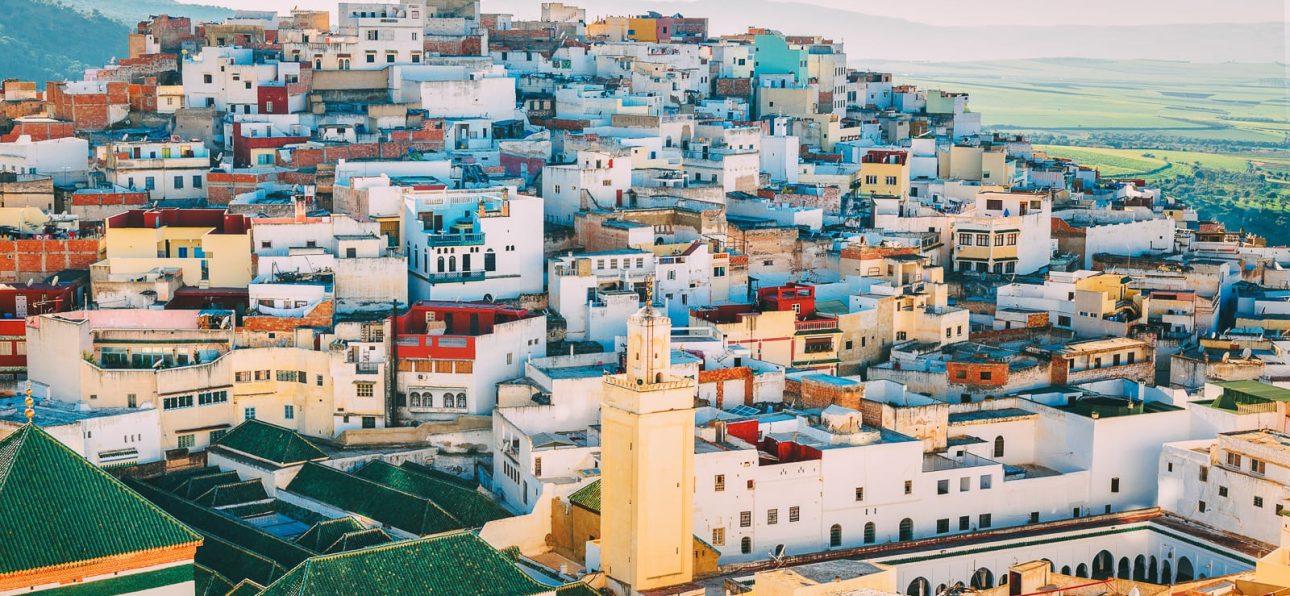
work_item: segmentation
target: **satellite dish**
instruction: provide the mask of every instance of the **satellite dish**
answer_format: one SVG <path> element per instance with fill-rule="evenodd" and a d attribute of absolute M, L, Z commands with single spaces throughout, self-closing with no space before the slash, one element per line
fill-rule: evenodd
<path fill-rule="evenodd" d="M 26 280 L 26 285 L 27 287 L 31 287 L 33 285 L 34 279 L 29 277 L 27 281 Z"/>
<path fill-rule="evenodd" d="M 51 279 L 50 284 L 56 286 L 57 286 L 59 282 L 59 277 L 60 276 L 56 275 Z"/>

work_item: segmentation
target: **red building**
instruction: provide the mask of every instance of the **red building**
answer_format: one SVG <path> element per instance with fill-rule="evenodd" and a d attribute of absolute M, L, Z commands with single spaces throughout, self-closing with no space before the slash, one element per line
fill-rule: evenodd
<path fill-rule="evenodd" d="M 14 376 L 25 373 L 27 368 L 26 345 L 26 317 L 80 309 L 83 304 L 83 289 L 78 281 L 62 281 L 56 284 L 44 283 L 25 285 L 0 285 L 0 375 Z"/>

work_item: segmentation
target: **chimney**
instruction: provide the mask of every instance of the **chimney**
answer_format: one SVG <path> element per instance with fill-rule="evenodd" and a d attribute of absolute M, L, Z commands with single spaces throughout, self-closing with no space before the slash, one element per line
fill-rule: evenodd
<path fill-rule="evenodd" d="M 714 421 L 714 427 L 716 432 L 715 437 L 715 443 L 722 443 L 726 441 L 727 426 L 725 421 Z"/>
<path fill-rule="evenodd" d="M 303 195 L 296 195 L 294 198 L 294 219 L 295 223 L 304 223 L 307 211 L 306 204 L 307 198 Z"/>

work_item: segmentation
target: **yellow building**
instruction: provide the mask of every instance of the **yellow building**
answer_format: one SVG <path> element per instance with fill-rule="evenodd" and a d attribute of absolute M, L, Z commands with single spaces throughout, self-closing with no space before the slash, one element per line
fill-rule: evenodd
<path fill-rule="evenodd" d="M 628 319 L 626 373 L 606 377 L 601 417 L 601 562 L 612 589 L 622 595 L 691 582 L 693 575 L 694 412 L 693 404 L 697 389 L 693 380 L 670 376 L 670 318 L 649 304 Z"/>
<path fill-rule="evenodd" d="M 1263 584 L 1290 588 L 1290 516 L 1282 515 L 1281 520 L 1282 524 L 1279 547 L 1257 561 L 1254 574 L 1254 581 Z"/>
<path fill-rule="evenodd" d="M 640 42 L 658 42 L 658 19 L 647 17 L 632 17 L 628 19 L 628 29 L 627 34 L 630 39 Z"/>
<path fill-rule="evenodd" d="M 859 195 L 866 196 L 904 197 L 908 191 L 910 173 L 906 151 L 888 151 L 876 150 L 866 153 L 861 159 L 859 175 L 860 180 Z"/>
<path fill-rule="evenodd" d="M 126 211 L 106 219 L 105 248 L 106 259 L 92 266 L 107 269 L 107 275 L 144 273 L 161 267 L 180 268 L 187 284 L 209 287 L 246 287 L 252 279 L 252 245 L 249 220 L 243 216 L 216 209 L 154 209 Z"/>
<path fill-rule="evenodd" d="M 605 17 L 597 21 L 588 24 L 586 30 L 587 38 L 592 38 L 603 39 L 609 41 L 623 41 L 628 39 L 629 21 L 628 17 Z"/>

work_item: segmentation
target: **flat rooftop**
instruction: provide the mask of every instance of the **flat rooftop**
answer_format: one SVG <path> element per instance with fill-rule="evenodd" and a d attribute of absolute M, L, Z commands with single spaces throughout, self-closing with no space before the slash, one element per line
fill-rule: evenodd
<path fill-rule="evenodd" d="M 71 404 L 43 399 L 37 399 L 33 408 L 35 413 L 32 421 L 38 426 L 56 426 L 76 423 L 84 420 L 102 417 L 128 414 L 137 411 L 127 408 L 101 408 L 80 410 Z M 0 420 L 22 424 L 26 423 L 24 395 L 0 398 Z"/>

